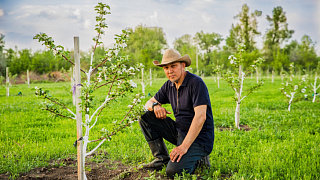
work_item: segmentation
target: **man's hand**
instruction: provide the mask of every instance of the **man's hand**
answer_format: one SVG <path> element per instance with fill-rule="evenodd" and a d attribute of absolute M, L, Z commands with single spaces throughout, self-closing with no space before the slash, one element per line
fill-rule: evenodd
<path fill-rule="evenodd" d="M 189 148 L 184 147 L 181 145 L 177 147 L 172 150 L 170 154 L 170 160 L 173 162 L 179 162 L 183 155 L 187 153 L 188 149 Z"/>
<path fill-rule="evenodd" d="M 166 118 L 166 114 L 170 114 L 172 113 L 168 111 L 164 108 L 159 105 L 154 106 L 154 110 L 153 108 L 155 114 L 158 119 L 164 119 Z"/>

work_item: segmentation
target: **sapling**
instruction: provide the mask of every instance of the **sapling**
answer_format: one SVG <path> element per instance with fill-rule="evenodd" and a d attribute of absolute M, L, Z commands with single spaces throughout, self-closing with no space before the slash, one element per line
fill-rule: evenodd
<path fill-rule="evenodd" d="M 123 97 L 129 92 L 133 92 L 133 89 L 138 86 L 130 79 L 143 68 L 142 64 L 129 67 L 125 65 L 129 60 L 129 56 L 121 56 L 117 53 L 127 46 L 126 43 L 130 34 L 126 30 L 122 30 L 122 34 L 115 36 L 116 43 L 112 44 L 106 51 L 106 56 L 94 67 L 93 57 L 96 47 L 103 43 L 99 40 L 104 33 L 103 29 L 107 27 L 105 20 L 105 15 L 109 14 L 110 7 L 107 5 L 99 2 L 95 9 L 98 15 L 96 18 L 97 23 L 95 29 L 98 35 L 93 38 L 95 45 L 91 54 L 91 59 L 89 69 L 87 70 L 79 69 L 86 75 L 86 79 L 84 82 L 74 85 L 71 92 L 76 93 L 80 87 L 81 93 L 81 101 L 77 100 L 81 108 L 81 112 L 84 113 L 84 121 L 82 121 L 82 125 L 85 129 L 84 133 L 75 143 L 76 146 L 79 141 L 84 153 L 79 155 L 83 160 L 79 166 L 84 170 L 85 161 L 85 157 L 91 154 L 107 140 L 110 140 L 113 135 L 129 126 L 139 118 L 143 110 L 142 106 L 138 105 L 141 101 L 142 96 L 138 93 L 133 100 L 128 106 L 129 110 L 122 118 L 113 122 L 114 126 L 110 129 L 110 127 L 101 129 L 101 138 L 94 140 L 90 140 L 90 131 L 97 123 L 99 117 L 104 109 L 108 107 L 109 103 L 119 97 Z M 63 102 L 58 99 L 51 96 L 48 90 L 36 87 L 35 90 L 35 94 L 49 101 L 50 102 L 44 103 L 44 109 L 53 113 L 54 115 L 72 119 L 76 119 L 78 111 L 74 112 Z M 69 57 L 68 52 L 64 50 L 64 47 L 60 45 L 56 46 L 52 38 L 43 33 L 35 35 L 34 39 L 37 39 L 45 45 L 57 55 L 62 57 L 73 65 L 75 64 Z M 98 99 L 94 98 L 93 93 L 99 88 L 106 88 L 104 99 Z M 97 142 L 101 142 L 94 148 L 91 151 L 87 152 L 88 143 Z M 85 172 L 78 172 L 79 178 L 82 179 L 86 179 Z"/>
<path fill-rule="evenodd" d="M 237 52 L 235 55 L 231 55 L 229 56 L 230 64 L 235 67 L 235 72 L 227 71 L 226 73 L 222 73 L 220 68 L 219 67 L 215 70 L 221 75 L 222 79 L 226 80 L 231 87 L 235 92 L 235 96 L 234 99 L 236 103 L 235 118 L 235 124 L 238 129 L 240 129 L 239 122 L 240 124 L 240 105 L 241 101 L 255 90 L 256 90 L 263 84 L 263 80 L 261 78 L 260 81 L 254 86 L 253 86 L 246 90 L 243 90 L 244 86 L 244 81 L 245 79 L 248 75 L 253 73 L 264 61 L 264 59 L 260 58 L 259 58 L 253 62 L 253 64 L 248 67 L 243 72 L 243 64 L 244 60 L 242 55 L 245 51 L 245 46 L 241 44 L 241 45 L 238 46 Z M 246 92 L 245 96 L 241 93 Z"/>
<path fill-rule="evenodd" d="M 318 74 L 319 70 L 320 72 L 320 62 L 319 60 L 317 68 L 315 72 L 314 83 L 312 83 L 314 84 L 310 83 L 310 86 L 313 92 L 313 98 L 312 102 L 314 103 L 317 95 L 318 95 L 317 91 L 320 86 L 320 84 L 318 85 L 317 86 L 317 81 L 318 77 L 320 79 L 319 75 Z"/>
<path fill-rule="evenodd" d="M 282 83 L 283 87 L 284 88 L 280 88 L 281 92 L 284 94 L 288 101 L 288 111 L 291 111 L 291 106 L 293 102 L 296 102 L 303 99 L 307 99 L 307 93 L 306 95 L 307 89 L 306 83 L 308 76 L 308 74 L 306 74 L 302 76 L 302 80 L 300 82 L 296 83 L 293 80 L 294 74 L 293 76 L 294 70 L 294 63 L 291 63 L 289 68 L 290 72 L 290 77 L 288 78 L 284 72 L 283 70 L 282 76 L 284 77 L 285 83 Z"/>

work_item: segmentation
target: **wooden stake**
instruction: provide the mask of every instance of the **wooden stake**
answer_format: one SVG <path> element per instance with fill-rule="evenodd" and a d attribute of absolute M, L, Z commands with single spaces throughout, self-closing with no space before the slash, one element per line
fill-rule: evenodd
<path fill-rule="evenodd" d="M 76 111 L 77 131 L 77 136 L 78 142 L 77 151 L 78 171 L 78 180 L 82 180 L 86 179 L 84 169 L 84 161 L 85 155 L 83 151 L 83 141 L 79 140 L 82 137 L 83 137 L 82 132 L 82 116 L 80 104 L 81 102 L 80 96 L 81 96 L 80 86 L 81 82 L 80 67 L 80 60 L 79 41 L 79 37 L 74 37 L 74 50 L 75 70 L 75 77 L 76 91 L 75 96 L 76 94 Z"/>

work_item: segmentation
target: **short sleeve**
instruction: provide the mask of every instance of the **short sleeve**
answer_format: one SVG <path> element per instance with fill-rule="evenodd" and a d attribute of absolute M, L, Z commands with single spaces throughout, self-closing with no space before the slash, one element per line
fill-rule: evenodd
<path fill-rule="evenodd" d="M 196 81 L 192 87 L 191 92 L 192 90 L 192 98 L 193 108 L 194 108 L 201 105 L 210 105 L 210 101 L 209 97 L 208 90 L 204 82 L 200 79 L 201 80 Z"/>
<path fill-rule="evenodd" d="M 169 85 L 167 81 L 159 90 L 155 95 L 154 97 L 158 102 L 162 104 L 166 104 L 170 102 L 169 101 L 167 94 L 168 94 L 168 85 Z"/>

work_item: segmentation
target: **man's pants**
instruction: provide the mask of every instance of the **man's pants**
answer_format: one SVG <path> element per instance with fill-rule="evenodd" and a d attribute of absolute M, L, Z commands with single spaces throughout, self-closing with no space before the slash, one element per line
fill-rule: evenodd
<path fill-rule="evenodd" d="M 160 119 L 156 118 L 154 112 L 147 111 L 142 117 L 139 123 L 146 140 L 149 142 L 155 140 L 159 138 L 164 138 L 169 142 L 177 146 L 181 145 L 185 137 L 178 133 L 175 122 L 169 116 L 165 119 Z M 206 156 L 210 154 L 204 150 L 204 145 L 199 144 L 197 143 L 193 143 L 188 150 L 186 154 L 184 154 L 179 162 L 173 162 L 170 160 L 167 166 L 166 171 L 168 177 L 173 177 L 177 172 L 180 176 L 184 170 L 188 173 L 193 173 L 194 169 L 195 170 L 197 161 L 201 159 Z"/>

